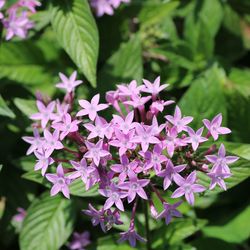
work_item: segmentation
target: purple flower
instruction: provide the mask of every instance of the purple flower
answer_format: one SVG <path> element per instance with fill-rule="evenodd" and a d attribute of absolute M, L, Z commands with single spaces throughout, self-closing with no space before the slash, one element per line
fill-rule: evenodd
<path fill-rule="evenodd" d="M 103 139 L 106 134 L 108 138 L 110 135 L 106 133 L 108 132 L 107 129 L 108 129 L 110 125 L 107 122 L 105 123 L 103 118 L 102 118 L 97 115 L 95 119 L 95 125 L 94 125 L 90 123 L 84 124 L 84 127 L 90 131 L 91 133 L 89 134 L 87 138 L 89 140 L 98 137 Z"/>
<path fill-rule="evenodd" d="M 60 78 L 61 80 L 61 82 L 56 84 L 56 87 L 65 89 L 68 93 L 72 92 L 74 91 L 76 86 L 80 85 L 83 82 L 80 80 L 76 80 L 77 74 L 77 73 L 75 70 L 69 78 L 67 78 L 63 73 L 59 73 Z"/>
<path fill-rule="evenodd" d="M 174 103 L 174 101 L 169 100 L 171 101 L 156 100 L 158 101 L 155 101 L 151 104 L 150 109 L 151 114 L 153 115 L 157 115 L 159 112 L 162 113 L 164 109 L 164 107 Z"/>
<path fill-rule="evenodd" d="M 106 209 L 105 223 L 105 227 L 106 231 L 111 229 L 115 223 L 115 225 L 122 225 L 123 223 L 120 219 L 120 213 L 116 208 L 113 213 L 109 208 L 107 211 Z"/>
<path fill-rule="evenodd" d="M 28 30 L 32 28 L 34 26 L 33 22 L 29 20 L 28 15 L 29 14 L 25 11 L 22 12 L 21 15 L 17 16 L 16 13 L 16 11 L 10 11 L 8 19 L 3 19 L 3 24 L 7 31 L 6 36 L 6 40 L 9 40 L 15 36 L 17 36 L 24 39 L 25 38 L 27 37 Z"/>
<path fill-rule="evenodd" d="M 103 14 L 113 15 L 114 13 L 113 9 L 111 5 L 108 0 L 91 0 L 91 5 L 93 9 L 94 7 L 97 16 L 99 17 L 105 15 Z"/>
<path fill-rule="evenodd" d="M 117 129 L 115 129 L 115 133 L 116 139 L 110 141 L 109 143 L 111 146 L 118 147 L 119 149 L 119 155 L 121 156 L 125 154 L 127 150 L 131 149 L 131 150 L 135 149 L 136 145 L 131 141 L 133 140 L 135 131 L 133 130 L 131 131 L 127 134 L 122 133 L 122 132 Z"/>
<path fill-rule="evenodd" d="M 23 140 L 28 143 L 31 144 L 31 145 L 27 151 L 26 155 L 29 155 L 35 151 L 39 151 L 41 152 L 43 148 L 44 142 L 44 138 L 42 138 L 40 137 L 38 129 L 34 128 L 33 132 L 34 136 L 35 137 L 27 137 L 29 136 L 22 137 Z"/>
<path fill-rule="evenodd" d="M 217 140 L 220 134 L 227 134 L 231 133 L 231 130 L 225 127 L 221 127 L 222 121 L 222 114 L 219 114 L 213 118 L 211 122 L 209 120 L 205 119 L 203 121 L 204 124 L 207 128 L 211 134 L 215 141 L 216 140 Z"/>
<path fill-rule="evenodd" d="M 177 128 L 177 132 L 179 133 L 184 130 L 185 132 L 187 129 L 187 124 L 188 124 L 193 121 L 193 117 L 189 116 L 185 117 L 182 118 L 182 114 L 180 108 L 177 106 L 176 106 L 174 114 L 174 116 L 168 115 L 164 117 L 170 122 Z"/>
<path fill-rule="evenodd" d="M 152 84 L 149 80 L 143 79 L 143 82 L 145 86 L 144 85 L 142 91 L 148 93 L 152 94 L 154 100 L 155 98 L 156 100 L 156 96 L 163 90 L 167 87 L 169 86 L 169 84 L 165 84 L 161 85 L 160 82 L 160 76 L 158 76 Z"/>
<path fill-rule="evenodd" d="M 23 221 L 25 218 L 27 213 L 26 210 L 20 207 L 17 208 L 18 213 L 17 214 L 13 216 L 13 220 L 16 222 L 23 222 Z"/>
<path fill-rule="evenodd" d="M 41 6 L 41 3 L 39 1 L 33 0 L 19 0 L 18 4 L 19 6 L 28 8 L 33 14 L 34 12 L 35 14 L 36 10 L 35 8 L 38 6 Z"/>
<path fill-rule="evenodd" d="M 0 0 L 0 11 L 2 8 L 5 4 L 6 0 Z M 4 18 L 4 17 L 3 13 L 0 12 L 0 20 Z"/>
<path fill-rule="evenodd" d="M 54 160 L 50 157 L 46 157 L 44 152 L 42 153 L 37 152 L 39 151 L 35 151 L 34 153 L 37 159 L 38 159 L 36 164 L 34 168 L 35 171 L 40 170 L 41 168 L 42 176 L 44 176 L 47 170 L 48 166 L 54 163 Z"/>
<path fill-rule="evenodd" d="M 85 189 L 88 190 L 94 183 L 93 184 L 94 178 L 93 180 L 93 175 L 96 170 L 96 168 L 92 166 L 87 166 L 87 163 L 85 159 L 83 158 L 80 162 L 70 161 L 71 165 L 73 166 L 76 171 L 69 175 L 68 178 L 73 180 L 79 178 L 79 176 L 85 185 Z"/>
<path fill-rule="evenodd" d="M 46 174 L 46 178 L 51 182 L 53 183 L 53 185 L 50 194 L 52 195 L 50 196 L 55 196 L 58 192 L 62 192 L 65 197 L 69 199 L 70 198 L 69 189 L 70 179 L 64 176 L 64 172 L 63 168 L 61 164 L 59 164 L 57 168 L 56 174 Z"/>
<path fill-rule="evenodd" d="M 70 250 L 85 250 L 84 246 L 85 247 L 87 246 L 91 243 L 90 239 L 89 241 L 90 235 L 88 231 L 84 231 L 86 232 L 80 233 L 74 232 L 73 234 L 73 238 L 71 242 L 69 244 L 69 246 L 68 244 Z"/>
<path fill-rule="evenodd" d="M 211 179 L 210 188 L 210 190 L 214 189 L 217 184 L 223 189 L 226 190 L 226 185 L 223 179 L 229 178 L 232 175 L 229 173 L 215 172 L 211 172 L 207 174 Z"/>
<path fill-rule="evenodd" d="M 54 101 L 49 103 L 46 108 L 46 106 L 40 101 L 38 99 L 36 103 L 39 111 L 39 113 L 36 113 L 30 116 L 31 119 L 34 120 L 41 120 L 41 125 L 44 129 L 49 121 L 54 119 L 55 118 L 55 114 L 53 112 L 55 107 L 55 103 Z"/>
<path fill-rule="evenodd" d="M 118 209 L 122 211 L 124 211 L 124 208 L 123 203 L 121 199 L 126 197 L 127 195 L 128 194 L 124 192 L 119 190 L 119 189 L 116 185 L 112 183 L 112 184 L 105 189 L 99 189 L 99 193 L 104 196 L 108 198 L 105 203 L 104 206 L 104 210 L 106 210 L 113 206 L 114 203 Z"/>
<path fill-rule="evenodd" d="M 182 201 L 178 202 L 174 204 L 170 204 L 165 202 L 163 204 L 164 209 L 157 217 L 157 219 L 160 219 L 165 218 L 165 223 L 168 225 L 171 221 L 173 217 L 182 217 L 182 215 L 176 208 L 182 204 Z"/>
<path fill-rule="evenodd" d="M 103 208 L 99 210 L 95 209 L 90 203 L 88 206 L 88 210 L 83 210 L 84 214 L 88 215 L 88 216 L 92 217 L 91 220 L 91 221 L 93 225 L 93 226 L 97 226 L 99 223 L 101 227 L 104 232 L 106 231 L 104 221 L 104 219 L 105 215 L 104 217 L 105 212 Z"/>
<path fill-rule="evenodd" d="M 144 243 L 146 242 L 146 239 L 145 239 L 138 234 L 136 232 L 134 228 L 135 227 L 130 227 L 128 231 L 126 232 L 124 232 L 120 233 L 121 238 L 117 241 L 120 243 L 125 241 L 128 240 L 131 246 L 134 247 L 136 246 L 136 240 L 138 240 Z"/>
<path fill-rule="evenodd" d="M 145 103 L 147 103 L 151 98 L 150 96 L 144 97 L 142 97 L 138 95 L 134 95 L 130 97 L 132 97 L 132 100 L 123 102 L 125 104 L 133 106 L 134 108 L 138 108 L 139 109 L 144 108 Z"/>
<path fill-rule="evenodd" d="M 54 150 L 58 150 L 63 148 L 64 147 L 62 143 L 59 140 L 59 132 L 60 131 L 56 130 L 52 133 L 54 134 L 50 133 L 46 128 L 44 131 L 44 136 L 45 140 L 44 145 L 45 152 L 45 156 L 48 157 L 52 154 Z"/>
<path fill-rule="evenodd" d="M 149 144 L 156 144 L 160 143 L 160 141 L 157 137 L 153 136 L 151 130 L 153 129 L 150 127 L 145 128 L 145 127 L 138 123 L 137 125 L 136 123 L 136 130 L 137 136 L 133 137 L 131 141 L 132 142 L 141 144 L 142 151 L 145 152 L 148 150 Z"/>
<path fill-rule="evenodd" d="M 138 164 L 136 161 L 129 162 L 129 160 L 126 155 L 122 155 L 120 158 L 120 160 L 121 164 L 115 164 L 111 165 L 111 170 L 115 172 L 115 173 L 119 173 L 119 182 L 121 182 L 121 183 L 125 181 L 127 177 L 129 172 L 134 172 Z"/>
<path fill-rule="evenodd" d="M 70 133 L 78 131 L 78 124 L 81 122 L 77 120 L 74 120 L 72 121 L 71 115 L 67 113 L 62 119 L 62 122 L 60 123 L 56 123 L 52 124 L 52 127 L 57 130 L 60 131 L 61 131 L 60 138 L 60 140 L 62 140 Z"/>
<path fill-rule="evenodd" d="M 62 122 L 65 115 L 68 113 L 69 109 L 69 104 L 62 103 L 62 104 L 57 100 L 57 101 L 56 105 L 57 111 L 53 116 L 53 120 L 52 124 L 60 122 Z"/>
<path fill-rule="evenodd" d="M 97 115 L 97 112 L 105 109 L 109 107 L 108 106 L 107 104 L 99 104 L 100 95 L 98 94 L 97 94 L 92 98 L 91 102 L 89 102 L 85 100 L 79 100 L 79 103 L 80 105 L 83 109 L 78 112 L 76 116 L 83 116 L 88 115 L 90 120 L 94 121 Z"/>
<path fill-rule="evenodd" d="M 226 153 L 224 144 L 221 144 L 219 149 L 218 152 L 218 156 L 216 155 L 209 155 L 205 156 L 207 160 L 213 164 L 213 167 L 212 172 L 216 172 L 218 171 L 224 173 L 231 173 L 229 168 L 228 165 L 229 164 L 231 164 L 237 161 L 240 158 L 233 156 L 226 156 Z"/>
<path fill-rule="evenodd" d="M 135 173 L 131 172 L 128 173 L 129 177 L 129 181 L 119 184 L 119 188 L 120 188 L 127 191 L 127 198 L 129 203 L 130 203 L 135 199 L 136 195 L 138 195 L 142 198 L 146 200 L 147 200 L 147 195 L 144 190 L 143 187 L 147 186 L 149 184 L 150 180 L 146 179 L 138 179 Z"/>
<path fill-rule="evenodd" d="M 146 151 L 143 155 L 146 161 L 145 164 L 144 168 L 145 170 L 153 168 L 156 172 L 157 174 L 162 168 L 162 163 L 168 161 L 168 158 L 164 155 L 162 154 L 162 150 L 163 150 L 161 146 L 157 144 L 157 145 L 154 146 L 153 152 L 149 151 Z"/>
<path fill-rule="evenodd" d="M 126 117 L 124 120 L 122 117 L 121 117 L 117 115 L 113 115 L 113 121 L 115 125 L 116 123 L 118 127 L 124 134 L 128 134 L 130 130 L 134 128 L 136 123 L 133 122 L 134 116 L 134 111 L 131 111 Z"/>
<path fill-rule="evenodd" d="M 170 185 L 177 175 L 179 175 L 178 173 L 182 171 L 186 168 L 186 164 L 182 165 L 174 166 L 171 160 L 168 160 L 166 167 L 163 171 L 157 174 L 158 176 L 163 177 L 164 177 L 164 180 L 163 185 L 165 191 Z"/>
<path fill-rule="evenodd" d="M 205 187 L 199 184 L 195 184 L 196 180 L 196 171 L 193 171 L 193 172 L 189 174 L 187 178 L 185 179 L 179 175 L 176 175 L 175 178 L 175 183 L 180 187 L 176 189 L 172 195 L 171 198 L 177 198 L 183 196 L 184 194 L 187 201 L 190 205 L 194 205 L 194 193 L 197 193 L 205 191 L 206 189 Z"/>
<path fill-rule="evenodd" d="M 195 132 L 192 128 L 188 127 L 187 126 L 187 131 L 189 135 L 189 137 L 185 138 L 184 141 L 188 143 L 191 143 L 192 145 L 193 150 L 196 151 L 200 143 L 202 143 L 208 140 L 207 138 L 203 137 L 202 138 L 203 129 L 204 129 L 203 127 L 197 130 L 197 132 Z"/>
<path fill-rule="evenodd" d="M 132 98 L 131 97 L 139 95 L 143 87 L 144 86 L 137 86 L 137 84 L 136 80 L 134 80 L 129 83 L 130 84 L 124 85 L 119 85 L 117 86 L 119 91 L 120 91 L 119 95 L 122 96 L 128 97 Z"/>
<path fill-rule="evenodd" d="M 92 159 L 96 166 L 98 166 L 101 158 L 109 155 L 110 153 L 107 151 L 103 149 L 103 141 L 101 140 L 96 143 L 96 144 L 86 141 L 85 140 L 85 144 L 88 150 L 89 151 L 85 153 L 84 156 L 86 158 Z"/>
<path fill-rule="evenodd" d="M 110 3 L 114 8 L 118 8 L 119 6 L 122 2 L 127 3 L 131 2 L 129 1 L 131 0 L 108 0 Z"/>

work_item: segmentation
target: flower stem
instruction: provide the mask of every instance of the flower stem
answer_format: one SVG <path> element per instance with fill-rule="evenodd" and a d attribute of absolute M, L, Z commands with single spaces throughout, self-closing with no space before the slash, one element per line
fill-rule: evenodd
<path fill-rule="evenodd" d="M 150 233 L 149 222 L 148 209 L 148 205 L 146 200 L 142 202 L 144 202 L 144 210 L 145 222 L 146 234 L 147 244 L 146 242 L 147 246 L 147 250 L 151 250 L 151 242 Z"/>

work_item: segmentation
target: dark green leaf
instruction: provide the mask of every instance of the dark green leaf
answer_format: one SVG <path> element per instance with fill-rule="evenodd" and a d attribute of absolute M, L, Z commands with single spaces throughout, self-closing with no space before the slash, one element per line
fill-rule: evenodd
<path fill-rule="evenodd" d="M 7 105 L 1 95 L 0 96 L 0 116 L 6 116 L 13 119 L 14 117 L 15 119 L 15 115 L 12 111 Z"/>

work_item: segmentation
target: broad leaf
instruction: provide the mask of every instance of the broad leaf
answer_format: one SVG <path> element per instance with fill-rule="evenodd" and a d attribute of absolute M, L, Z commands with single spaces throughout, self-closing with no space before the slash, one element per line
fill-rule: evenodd
<path fill-rule="evenodd" d="M 75 215 L 74 208 L 71 200 L 66 199 L 61 197 L 62 196 L 51 197 L 45 192 L 41 197 L 35 200 L 27 210 L 27 215 L 24 221 L 19 240 L 21 250 L 31 250 L 35 249 L 46 250 L 58 250 L 66 241 L 70 235 L 72 233 Z"/>
<path fill-rule="evenodd" d="M 35 113 L 37 113 L 37 111 L 36 104 L 34 100 L 28 100 L 19 98 L 15 98 L 14 100 L 14 104 L 16 105 L 19 110 L 27 116 L 29 117 L 31 115 Z"/>
<path fill-rule="evenodd" d="M 84 74 L 90 83 L 95 87 L 96 85 L 96 69 L 99 45 L 99 41 L 98 32 L 95 21 L 93 17 L 87 0 L 54 0 L 53 3 L 51 18 L 52 26 L 57 36 L 58 40 L 61 45 L 71 58 L 78 67 Z"/>
<path fill-rule="evenodd" d="M 15 114 L 12 111 L 7 105 L 1 95 L 0 96 L 0 116 L 6 116 L 10 118 L 15 118 Z"/>

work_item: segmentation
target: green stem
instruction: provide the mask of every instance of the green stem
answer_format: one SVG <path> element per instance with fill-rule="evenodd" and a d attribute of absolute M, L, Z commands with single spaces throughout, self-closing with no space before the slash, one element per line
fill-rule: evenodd
<path fill-rule="evenodd" d="M 151 250 L 151 248 L 152 250 L 151 245 L 150 230 L 149 225 L 148 207 L 148 206 L 146 199 L 144 202 L 144 212 L 145 220 L 146 234 L 147 244 L 146 242 L 147 246 L 147 250 Z"/>

